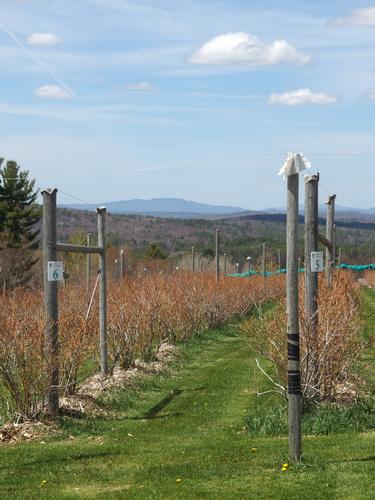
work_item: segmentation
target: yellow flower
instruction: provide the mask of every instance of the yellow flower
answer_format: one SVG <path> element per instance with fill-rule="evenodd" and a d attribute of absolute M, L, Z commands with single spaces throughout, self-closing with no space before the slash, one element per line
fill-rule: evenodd
<path fill-rule="evenodd" d="M 288 469 L 283 467 L 281 470 L 284 472 L 288 470 Z"/>
<path fill-rule="evenodd" d="M 251 452 L 254 453 L 256 453 L 258 451 L 257 448 L 251 448 Z"/>
<path fill-rule="evenodd" d="M 47 484 L 47 480 L 42 480 L 41 482 L 41 486 L 45 486 Z"/>
<path fill-rule="evenodd" d="M 177 478 L 176 481 L 176 483 L 180 483 L 182 481 L 181 478 Z"/>
<path fill-rule="evenodd" d="M 289 467 L 289 464 L 288 463 L 284 463 L 282 467 L 287 468 Z"/>

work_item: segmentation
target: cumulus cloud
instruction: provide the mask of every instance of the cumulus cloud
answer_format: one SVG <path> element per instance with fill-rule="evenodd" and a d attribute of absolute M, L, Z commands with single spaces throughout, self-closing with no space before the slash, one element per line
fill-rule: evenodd
<path fill-rule="evenodd" d="M 39 97 L 53 99 L 65 99 L 70 98 L 73 96 L 63 88 L 57 85 L 45 85 L 40 87 L 35 90 L 35 95 Z"/>
<path fill-rule="evenodd" d="M 194 64 L 237 64 L 254 66 L 278 64 L 284 62 L 298 64 L 304 64 L 309 61 L 310 55 L 300 52 L 292 45 L 284 40 L 275 40 L 271 45 L 267 45 L 262 42 L 255 36 L 248 33 L 239 32 L 218 35 L 207 42 L 194 53 L 190 56 L 190 62 Z"/>
<path fill-rule="evenodd" d="M 45 33 L 33 33 L 27 36 L 26 39 L 26 43 L 30 45 L 34 45 L 49 46 L 55 45 L 61 42 L 61 41 L 55 34 L 47 32 L 43 32 Z"/>
<path fill-rule="evenodd" d="M 268 100 L 269 104 L 279 104 L 289 106 L 296 106 L 308 104 L 329 104 L 333 103 L 337 101 L 337 97 L 322 92 L 318 93 L 313 93 L 310 89 L 306 88 L 280 94 L 272 93 Z"/>
<path fill-rule="evenodd" d="M 375 101 L 375 89 L 370 89 L 372 90 L 368 91 L 367 95 L 368 99 L 373 100 L 371 101 Z"/>
<path fill-rule="evenodd" d="M 346 16 L 335 19 L 334 22 L 335 25 L 345 25 L 368 26 L 375 26 L 375 7 L 369 7 L 367 8 L 362 8 L 354 10 Z"/>
<path fill-rule="evenodd" d="M 153 86 L 150 83 L 146 82 L 140 82 L 138 83 L 130 84 L 126 86 L 126 90 L 137 91 L 144 92 L 148 92 L 153 90 Z"/>

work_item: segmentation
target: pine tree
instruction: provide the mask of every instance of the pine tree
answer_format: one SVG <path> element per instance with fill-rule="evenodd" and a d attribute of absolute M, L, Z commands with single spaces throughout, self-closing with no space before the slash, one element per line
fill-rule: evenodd
<path fill-rule="evenodd" d="M 38 237 L 39 231 L 36 226 L 41 217 L 41 211 L 36 202 L 39 190 L 35 188 L 35 179 L 29 180 L 29 171 L 23 171 L 15 161 L 7 161 L 4 165 L 4 158 L 0 158 L 0 279 L 3 289 L 27 284 L 32 276 L 32 269 L 37 260 L 35 252 L 39 245 Z"/>

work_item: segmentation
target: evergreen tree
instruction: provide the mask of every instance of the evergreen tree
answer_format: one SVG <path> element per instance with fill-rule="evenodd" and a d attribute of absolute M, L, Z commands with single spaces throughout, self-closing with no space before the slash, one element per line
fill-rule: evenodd
<path fill-rule="evenodd" d="M 39 230 L 35 227 L 41 216 L 41 210 L 36 202 L 39 191 L 35 187 L 35 179 L 29 180 L 29 171 L 23 171 L 15 161 L 7 161 L 4 165 L 4 158 L 0 158 L 0 265 L 1 269 L 0 278 L 3 289 L 28 283 L 32 276 L 32 268 L 36 262 L 35 251 L 39 245 L 38 238 Z"/>

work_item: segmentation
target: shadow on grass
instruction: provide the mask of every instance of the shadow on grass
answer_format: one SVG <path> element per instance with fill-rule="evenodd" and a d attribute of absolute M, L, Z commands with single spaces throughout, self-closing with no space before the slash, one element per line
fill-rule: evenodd
<path fill-rule="evenodd" d="M 90 453 L 79 453 L 76 455 L 69 454 L 68 456 L 60 456 L 56 453 L 49 456 L 46 456 L 42 459 L 37 460 L 24 463 L 17 463 L 17 470 L 31 468 L 29 467 L 34 467 L 37 465 L 46 465 L 51 464 L 64 463 L 74 461 L 90 460 L 98 458 L 112 457 L 121 455 L 125 455 L 123 451 L 103 451 L 94 452 Z M 11 463 L 0 467 L 0 470 L 14 469 L 14 465 L 15 464 Z"/>

